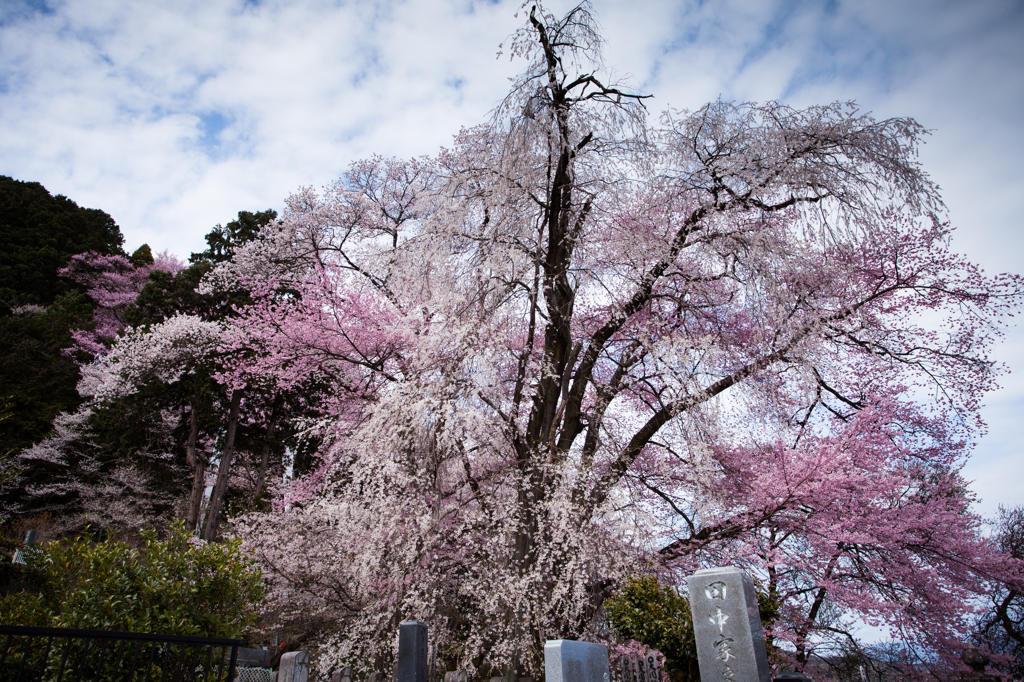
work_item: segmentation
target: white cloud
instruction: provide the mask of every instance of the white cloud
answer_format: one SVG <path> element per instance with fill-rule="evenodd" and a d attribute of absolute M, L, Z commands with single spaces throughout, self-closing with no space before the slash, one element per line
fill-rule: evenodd
<path fill-rule="evenodd" d="M 37 1 L 0 9 L 0 173 L 38 182 L 85 205 L 104 209 L 118 221 L 131 249 L 143 242 L 184 255 L 203 247 L 203 234 L 241 211 L 280 207 L 286 195 L 300 186 L 328 184 L 353 160 L 375 153 L 404 156 L 432 153 L 462 126 L 482 122 L 520 66 L 495 57 L 497 46 L 526 18 L 515 1 L 425 0 L 370 2 L 202 0 L 198 1 L 56 0 L 41 12 Z M 1024 132 L 1019 124 L 1024 98 L 1024 11 L 1014 0 L 920 0 L 770 1 L 762 0 L 658 1 L 594 0 L 605 37 L 607 66 L 656 98 L 648 104 L 654 114 L 667 105 L 693 109 L 716 97 L 744 100 L 780 99 L 797 106 L 853 98 L 878 117 L 911 116 L 935 131 L 922 151 L 922 162 L 943 187 L 958 234 L 954 244 L 991 272 L 1022 269 L 1024 200 Z M 998 504 L 1024 503 L 1014 483 L 1024 479 L 1024 429 L 1014 415 L 1024 409 L 1024 330 L 1015 329 L 995 355 L 1014 370 L 986 413 L 992 427 L 969 470 L 989 512 Z M 558 0 L 548 10 L 563 13 L 576 2 Z"/>

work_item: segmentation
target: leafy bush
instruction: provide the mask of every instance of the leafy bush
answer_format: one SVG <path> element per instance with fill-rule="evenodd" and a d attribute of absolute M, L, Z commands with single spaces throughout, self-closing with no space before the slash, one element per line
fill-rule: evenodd
<path fill-rule="evenodd" d="M 42 573 L 41 593 L 12 593 L 0 599 L 0 623 L 216 637 L 238 637 L 255 619 L 255 608 L 262 599 L 262 579 L 259 570 L 240 553 L 237 540 L 223 544 L 205 543 L 194 538 L 180 522 L 172 526 L 168 539 L 159 540 L 155 530 L 147 529 L 140 534 L 142 546 L 138 549 L 119 541 L 96 542 L 84 536 L 31 549 L 25 553 L 30 566 Z"/>
<path fill-rule="evenodd" d="M 634 640 L 659 651 L 665 656 L 665 667 L 669 670 L 674 682 L 699 682 L 696 647 L 688 598 L 679 595 L 670 587 L 660 585 L 654 577 L 644 576 L 629 579 L 621 591 L 604 602 L 610 624 L 621 640 Z"/>

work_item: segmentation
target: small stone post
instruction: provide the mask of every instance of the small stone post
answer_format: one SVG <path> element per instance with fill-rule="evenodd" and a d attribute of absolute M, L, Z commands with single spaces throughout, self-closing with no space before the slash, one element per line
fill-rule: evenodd
<path fill-rule="evenodd" d="M 622 656 L 620 659 L 621 674 L 622 678 L 621 682 L 635 682 L 633 674 L 633 668 L 631 659 L 627 656 Z"/>
<path fill-rule="evenodd" d="M 688 578 L 689 594 L 701 680 L 705 682 L 771 682 L 771 678 L 754 586 L 750 577 L 735 567 L 703 569 Z"/>
<path fill-rule="evenodd" d="M 660 676 L 658 672 L 657 660 L 653 652 L 646 655 L 648 678 L 649 682 L 660 682 Z"/>

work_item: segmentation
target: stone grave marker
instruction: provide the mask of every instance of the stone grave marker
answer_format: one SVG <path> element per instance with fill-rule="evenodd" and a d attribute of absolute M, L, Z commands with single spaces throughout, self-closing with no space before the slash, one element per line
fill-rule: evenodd
<path fill-rule="evenodd" d="M 398 662 L 396 668 L 396 682 L 428 682 L 428 634 L 427 625 L 419 621 L 405 621 L 400 624 L 399 631 L 399 643 Z"/>
<path fill-rule="evenodd" d="M 545 682 L 611 682 L 608 653 L 605 645 L 569 640 L 550 640 L 545 643 L 544 651 L 545 663 Z"/>
<path fill-rule="evenodd" d="M 277 680 L 279 682 L 308 682 L 310 666 L 310 656 L 308 652 L 304 651 L 294 651 L 285 653 L 281 657 Z"/>
<path fill-rule="evenodd" d="M 270 668 L 270 651 L 266 649 L 262 649 L 239 647 L 236 662 L 236 667 L 249 667 Z"/>
<path fill-rule="evenodd" d="M 658 663 L 654 654 L 649 654 L 635 659 L 628 656 L 622 656 L 619 660 L 619 664 L 621 671 L 621 682 L 660 682 L 660 678 L 658 672 Z"/>
<path fill-rule="evenodd" d="M 465 670 L 460 670 L 458 671 L 453 671 L 445 673 L 443 682 L 468 682 L 468 672 Z"/>
<path fill-rule="evenodd" d="M 762 628 L 753 583 L 750 577 L 735 567 L 699 570 L 687 579 L 700 674 L 702 682 L 771 682 Z"/>
<path fill-rule="evenodd" d="M 37 541 L 38 535 L 38 530 L 28 530 L 23 544 L 24 544 L 26 548 L 32 545 Z M 15 552 L 11 562 L 24 565 L 26 562 L 23 551 L 20 547 Z"/>
<path fill-rule="evenodd" d="M 632 660 L 627 656 L 623 656 L 619 659 L 619 663 L 621 672 L 621 682 L 636 682 L 634 678 Z"/>

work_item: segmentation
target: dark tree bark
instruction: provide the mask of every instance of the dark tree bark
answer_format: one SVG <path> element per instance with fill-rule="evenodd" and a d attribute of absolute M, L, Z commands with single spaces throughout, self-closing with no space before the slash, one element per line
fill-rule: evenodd
<path fill-rule="evenodd" d="M 195 404 L 190 408 L 190 430 L 186 448 L 187 460 L 193 471 L 193 481 L 189 505 L 185 521 L 187 528 L 191 531 L 195 531 L 199 522 L 203 495 L 205 488 L 205 477 L 207 462 L 205 457 L 197 452 L 196 447 L 198 432 L 198 419 Z"/>
<path fill-rule="evenodd" d="M 235 389 L 232 395 L 227 424 L 227 429 L 224 447 L 218 468 L 218 476 L 210 499 L 203 536 L 206 541 L 213 541 L 216 537 L 219 525 L 223 498 L 226 492 L 234 450 L 234 444 L 237 426 L 240 403 L 243 392 L 239 389 Z"/>

